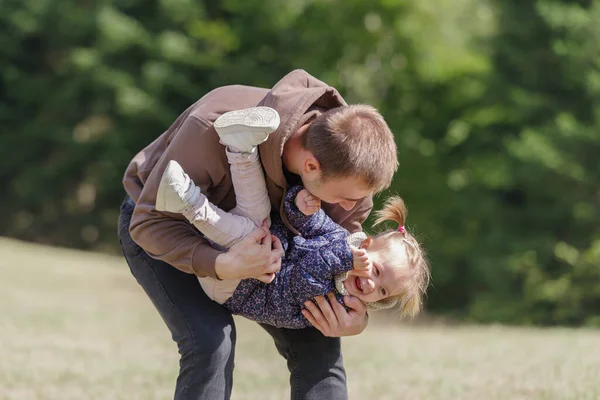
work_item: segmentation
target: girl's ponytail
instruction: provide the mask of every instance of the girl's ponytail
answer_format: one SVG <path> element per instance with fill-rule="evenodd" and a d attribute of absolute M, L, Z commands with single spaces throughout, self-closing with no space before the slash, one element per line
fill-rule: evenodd
<path fill-rule="evenodd" d="M 374 226 L 386 221 L 394 221 L 398 223 L 399 227 L 404 227 L 407 215 L 407 210 L 404 201 L 401 197 L 397 196 L 387 198 L 382 209 L 375 212 L 376 219 L 374 223 Z"/>

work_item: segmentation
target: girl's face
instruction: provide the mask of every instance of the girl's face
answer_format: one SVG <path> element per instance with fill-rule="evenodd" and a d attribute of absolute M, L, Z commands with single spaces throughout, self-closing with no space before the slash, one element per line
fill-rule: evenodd
<path fill-rule="evenodd" d="M 350 271 L 348 277 L 344 282 L 344 285 L 349 294 L 358 298 L 365 303 L 370 302 L 375 302 L 394 295 L 400 294 L 401 285 L 403 281 L 403 276 L 402 272 L 407 262 L 407 257 L 406 250 L 403 243 L 398 243 L 399 239 L 392 239 L 391 246 L 389 241 L 386 242 L 385 238 L 376 238 L 360 247 L 366 249 L 370 264 L 367 270 L 359 272 L 355 270 Z"/>

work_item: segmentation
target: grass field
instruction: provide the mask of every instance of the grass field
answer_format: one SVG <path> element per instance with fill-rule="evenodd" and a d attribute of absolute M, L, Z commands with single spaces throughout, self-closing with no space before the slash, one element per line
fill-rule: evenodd
<path fill-rule="evenodd" d="M 167 330 L 149 301 L 130 274 L 124 261 L 117 257 L 38 246 L 0 238 L 0 399 L 82 400 L 87 399 L 171 399 L 179 356 Z M 600 399 L 600 331 L 567 329 L 533 329 L 500 327 L 446 326 L 439 324 L 397 324 L 375 317 L 363 335 L 343 339 L 351 399 Z M 286 364 L 277 354 L 267 335 L 253 323 L 238 318 L 238 341 L 233 399 L 289 399 Z"/>

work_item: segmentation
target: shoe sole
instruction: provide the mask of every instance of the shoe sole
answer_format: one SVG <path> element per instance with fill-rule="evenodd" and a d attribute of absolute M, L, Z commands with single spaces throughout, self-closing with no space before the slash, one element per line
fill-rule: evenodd
<path fill-rule="evenodd" d="M 214 126 L 220 136 L 239 132 L 243 130 L 254 132 L 259 132 L 270 133 L 278 128 L 280 121 L 279 114 L 273 109 L 269 107 L 256 107 L 240 110 L 231 111 L 222 115 L 215 121 Z"/>

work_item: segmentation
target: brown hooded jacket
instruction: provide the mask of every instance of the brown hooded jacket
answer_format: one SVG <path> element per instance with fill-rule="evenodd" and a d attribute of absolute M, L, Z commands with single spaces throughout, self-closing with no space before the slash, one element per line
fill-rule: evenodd
<path fill-rule="evenodd" d="M 126 191 L 136 204 L 130 227 L 131 236 L 149 255 L 166 262 L 185 272 L 215 278 L 215 260 L 220 251 L 213 248 L 200 233 L 179 214 L 163 213 L 155 210 L 156 193 L 162 175 L 169 160 L 177 160 L 212 203 L 227 211 L 235 206 L 235 197 L 228 164 L 224 150 L 213 127 L 214 121 L 225 112 L 261 105 L 272 107 L 280 114 L 281 124 L 259 148 L 262 163 L 266 173 L 267 188 L 272 205 L 280 209 L 287 184 L 284 176 L 281 156 L 285 143 L 292 133 L 326 109 L 347 105 L 336 89 L 313 77 L 303 70 L 295 70 L 281 79 L 271 90 L 238 85 L 220 87 L 208 93 L 190 107 L 159 137 L 135 156 L 125 172 L 123 183 Z M 368 196 L 348 212 L 336 204 L 323 203 L 323 208 L 330 217 L 352 233 L 360 230 L 372 207 L 372 198 Z"/>

